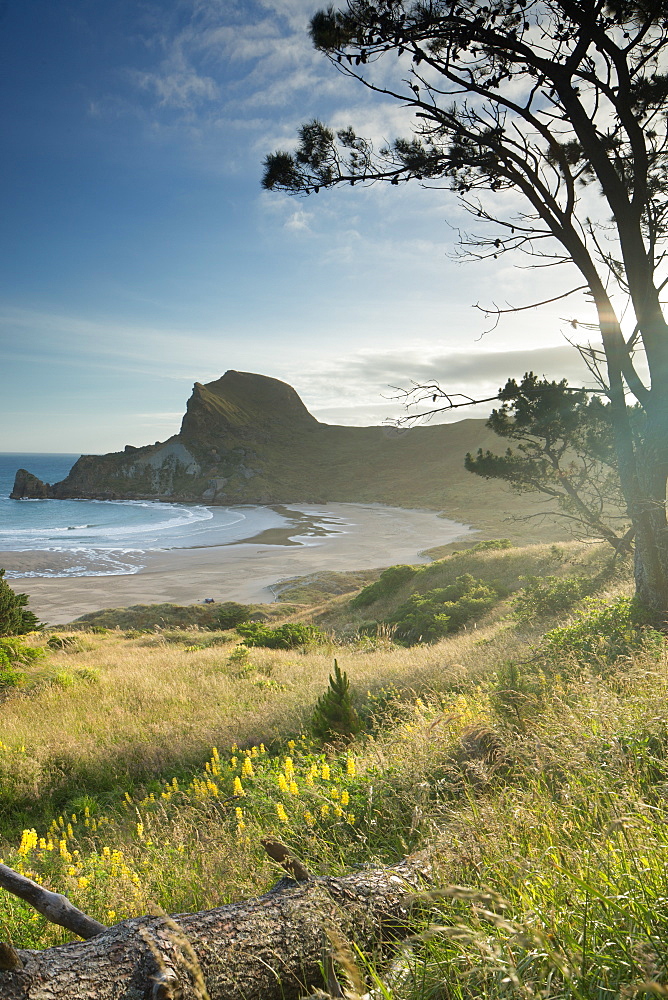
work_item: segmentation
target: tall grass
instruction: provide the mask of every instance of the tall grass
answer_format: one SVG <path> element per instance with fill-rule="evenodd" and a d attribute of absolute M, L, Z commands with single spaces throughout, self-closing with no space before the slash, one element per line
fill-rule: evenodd
<path fill-rule="evenodd" d="M 30 820 L 22 837 L 12 835 L 3 845 L 4 860 L 70 896 L 79 907 L 106 923 L 147 910 L 154 903 L 171 912 L 198 909 L 258 894 L 281 874 L 259 848 L 261 837 L 276 836 L 316 874 L 342 872 L 357 864 L 390 863 L 415 849 L 429 850 L 434 881 L 414 903 L 415 933 L 384 966 L 358 955 L 358 969 L 375 995 L 390 1000 L 501 998 L 604 998 L 668 994 L 668 816 L 668 662 L 664 643 L 638 629 L 624 632 L 626 644 L 586 645 L 602 622 L 621 626 L 627 605 L 622 601 L 605 610 L 587 604 L 569 626 L 562 615 L 533 629 L 511 617 L 426 647 L 345 645 L 297 654 L 259 649 L 231 658 L 232 643 L 208 646 L 193 632 L 180 643 L 160 634 L 137 637 L 83 635 L 78 651 L 53 654 L 60 671 L 77 665 L 99 671 L 98 683 L 48 687 L 4 702 L 2 732 L 5 772 L 23 776 L 24 792 L 5 806 L 15 822 L 22 803 Z M 344 749 L 321 747 L 300 729 L 332 670 L 333 651 L 357 691 L 358 709 L 367 708 L 367 732 Z M 44 946 L 67 936 L 6 894 L 0 897 L 1 935 L 18 946 Z M 97 774 L 121 776 L 102 796 L 93 779 Z M 30 782 L 51 805 L 30 812 Z M 58 800 L 68 792 L 67 811 L 58 815 Z M 540 632 L 551 625 L 553 634 L 541 644 Z"/>

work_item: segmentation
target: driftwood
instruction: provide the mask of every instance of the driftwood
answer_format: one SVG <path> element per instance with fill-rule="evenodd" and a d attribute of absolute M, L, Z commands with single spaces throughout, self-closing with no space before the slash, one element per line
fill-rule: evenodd
<path fill-rule="evenodd" d="M 273 842 L 264 847 L 294 878 L 283 878 L 271 891 L 256 899 L 193 914 L 133 918 L 105 929 L 84 941 L 37 951 L 0 946 L 0 1000 L 201 1000 L 208 994 L 209 1000 L 291 1000 L 325 985 L 323 971 L 331 985 L 332 938 L 355 943 L 366 952 L 380 947 L 384 939 L 401 937 L 408 929 L 409 898 L 429 871 L 423 856 L 413 856 L 392 867 L 364 870 L 340 878 L 312 877 Z"/>

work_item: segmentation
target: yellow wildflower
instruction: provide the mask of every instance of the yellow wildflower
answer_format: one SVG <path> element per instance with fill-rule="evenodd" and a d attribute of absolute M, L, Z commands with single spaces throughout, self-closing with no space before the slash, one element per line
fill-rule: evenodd
<path fill-rule="evenodd" d="M 241 774 L 247 777 L 254 777 L 254 772 L 250 757 L 246 756 L 244 760 Z"/>
<path fill-rule="evenodd" d="M 290 756 L 286 756 L 284 764 L 284 769 L 286 777 L 289 779 L 294 775 L 294 767 L 292 759 Z"/>
<path fill-rule="evenodd" d="M 279 802 L 275 804 L 278 817 L 280 821 L 287 824 L 289 821 L 283 805 L 283 804 Z"/>
<path fill-rule="evenodd" d="M 289 793 L 295 796 L 299 795 L 299 790 L 296 783 L 293 779 L 289 785 Z"/>
<path fill-rule="evenodd" d="M 349 804 L 349 793 L 345 790 L 341 791 L 340 801 L 342 806 L 345 807 Z"/>
<path fill-rule="evenodd" d="M 347 758 L 347 765 L 346 769 L 348 777 L 356 777 L 356 766 L 354 760 L 351 758 Z"/>
<path fill-rule="evenodd" d="M 21 843 L 18 849 L 18 855 L 25 856 L 33 850 L 37 845 L 38 840 L 36 830 L 34 829 L 24 829 L 22 835 Z"/>
<path fill-rule="evenodd" d="M 234 778 L 233 791 L 233 795 L 244 796 L 245 794 L 240 778 L 238 776 Z"/>
<path fill-rule="evenodd" d="M 320 813 L 323 818 L 328 816 L 330 808 L 328 804 L 324 803 L 321 807 Z"/>
<path fill-rule="evenodd" d="M 321 770 L 321 776 L 323 780 L 330 780 L 331 774 L 329 765 L 323 762 Z"/>
<path fill-rule="evenodd" d="M 278 774 L 278 784 L 280 791 L 284 794 L 289 794 L 289 787 L 287 782 L 283 774 Z"/>

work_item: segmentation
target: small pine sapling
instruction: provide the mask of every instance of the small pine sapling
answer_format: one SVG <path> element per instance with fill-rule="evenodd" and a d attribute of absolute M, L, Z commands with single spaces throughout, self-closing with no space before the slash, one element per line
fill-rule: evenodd
<path fill-rule="evenodd" d="M 329 675 L 329 687 L 317 701 L 310 723 L 311 731 L 316 738 L 330 742 L 352 739 L 361 729 L 360 720 L 351 702 L 349 681 L 346 673 L 341 671 L 335 658 L 334 663 L 334 676 Z"/>

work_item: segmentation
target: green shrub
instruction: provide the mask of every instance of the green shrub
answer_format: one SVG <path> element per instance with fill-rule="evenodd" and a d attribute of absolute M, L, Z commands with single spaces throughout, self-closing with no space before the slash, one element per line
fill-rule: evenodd
<path fill-rule="evenodd" d="M 311 732 L 316 738 L 328 741 L 353 738 L 360 730 L 361 726 L 359 718 L 351 702 L 349 681 L 346 673 L 341 671 L 335 658 L 334 663 L 334 676 L 329 675 L 329 687 L 316 704 L 310 723 Z"/>
<path fill-rule="evenodd" d="M 72 652 L 77 652 L 81 651 L 81 645 L 75 636 L 54 633 L 48 638 L 46 645 L 51 649 L 55 651 Z"/>
<path fill-rule="evenodd" d="M 350 608 L 364 608 L 382 598 L 391 596 L 399 590 L 405 583 L 413 578 L 418 571 L 415 566 L 405 565 L 395 565 L 383 571 L 377 581 L 363 588 L 350 602 Z"/>
<path fill-rule="evenodd" d="M 215 616 L 215 620 L 218 628 L 225 629 L 233 629 L 238 625 L 248 620 L 254 609 L 252 605 L 245 605 L 232 601 L 228 601 L 219 605 Z"/>
<path fill-rule="evenodd" d="M 496 539 L 492 540 L 487 540 L 479 542 L 464 551 L 468 554 L 486 551 L 506 550 L 513 547 L 513 543 L 508 539 Z"/>
<path fill-rule="evenodd" d="M 41 627 L 40 623 L 35 615 L 25 608 L 29 600 L 28 595 L 16 593 L 4 580 L 5 570 L 0 568 L 0 636 L 23 635 Z"/>
<path fill-rule="evenodd" d="M 562 577 L 550 576 L 543 578 L 530 576 L 522 578 L 526 581 L 523 590 L 518 593 L 513 603 L 515 617 L 521 623 L 528 623 L 534 619 L 568 611 L 582 598 L 591 595 L 596 586 L 595 581 L 585 577 Z"/>
<path fill-rule="evenodd" d="M 542 651 L 550 658 L 571 658 L 583 666 L 597 663 L 610 665 L 622 657 L 629 657 L 643 650 L 659 654 L 664 646 L 666 636 L 649 626 L 650 613 L 633 598 L 624 597 L 607 604 L 597 598 L 585 598 L 583 607 L 569 624 L 546 632 L 541 645 Z"/>
<path fill-rule="evenodd" d="M 460 628 L 468 622 L 479 617 L 496 603 L 499 596 L 496 590 L 469 574 L 462 574 L 449 587 L 432 589 L 423 594 L 413 594 L 387 621 L 396 626 L 395 638 L 409 645 L 421 642 L 434 642 Z"/>
<path fill-rule="evenodd" d="M 24 672 L 14 667 L 0 657 L 0 692 L 21 686 L 25 681 L 26 677 Z"/>
<path fill-rule="evenodd" d="M 316 626 L 302 623 L 287 623 L 274 627 L 258 622 L 245 622 L 236 626 L 237 633 L 243 638 L 245 645 L 249 647 L 258 646 L 276 649 L 292 649 L 302 646 L 309 646 L 327 641 L 327 635 Z"/>
<path fill-rule="evenodd" d="M 35 647 L 27 646 L 19 637 L 0 637 L 0 662 L 14 664 L 18 663 L 23 664 L 28 664 L 44 657 L 46 652 L 39 647 Z"/>

